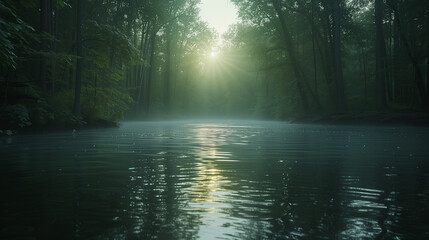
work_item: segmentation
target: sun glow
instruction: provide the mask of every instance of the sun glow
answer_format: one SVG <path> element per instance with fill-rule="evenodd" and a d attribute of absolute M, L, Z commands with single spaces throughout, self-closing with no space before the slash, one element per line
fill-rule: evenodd
<path fill-rule="evenodd" d="M 227 31 L 229 26 L 238 22 L 238 10 L 233 3 L 229 0 L 202 0 L 199 5 L 201 18 L 212 28 L 219 34 L 220 38 L 218 39 L 218 43 L 222 43 L 222 35 Z"/>
<path fill-rule="evenodd" d="M 216 57 L 217 53 L 213 51 L 210 53 L 210 57 L 212 58 Z"/>

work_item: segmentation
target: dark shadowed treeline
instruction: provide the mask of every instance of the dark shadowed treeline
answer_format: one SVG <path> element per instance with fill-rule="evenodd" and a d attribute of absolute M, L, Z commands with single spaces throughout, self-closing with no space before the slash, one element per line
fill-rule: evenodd
<path fill-rule="evenodd" d="M 209 52 L 215 35 L 205 23 L 199 20 L 197 4 L 200 1 L 188 0 L 164 1 L 96 0 L 90 1 L 86 0 L 74 1 L 53 0 L 13 1 L 1 0 L 0 5 L 1 17 L 0 21 L 1 65 L 0 73 L 1 95 L 1 129 L 15 129 L 27 126 L 55 125 L 62 126 L 90 124 L 104 124 L 121 119 L 125 116 L 132 118 L 147 118 L 155 113 L 166 112 L 173 108 L 174 97 L 185 89 L 191 94 L 192 81 L 195 77 L 201 56 Z"/>
<path fill-rule="evenodd" d="M 427 1 L 378 0 L 372 1 L 309 0 L 232 0 L 238 7 L 242 22 L 229 31 L 230 47 L 238 49 L 247 54 L 261 76 L 259 83 L 261 87 L 268 89 L 266 93 L 259 91 L 256 96 L 258 100 L 255 110 L 273 117 L 286 118 L 293 114 L 353 112 L 419 109 L 428 108 L 428 95 L 429 5 Z"/>
<path fill-rule="evenodd" d="M 371 111 L 397 111 L 427 109 L 429 102 L 428 94 L 429 64 L 429 1 L 383 0 L 232 0 L 239 10 L 240 23 L 232 26 L 220 45 L 216 34 L 199 17 L 198 0 L 148 0 L 144 1 L 122 0 L 0 0 L 0 81 L 1 107 L 0 114 L 1 130 L 15 130 L 30 126 L 56 126 L 105 125 L 121 119 L 161 119 L 195 117 L 251 117 L 271 119 L 288 119 L 301 116 L 341 113 L 359 113 Z"/>

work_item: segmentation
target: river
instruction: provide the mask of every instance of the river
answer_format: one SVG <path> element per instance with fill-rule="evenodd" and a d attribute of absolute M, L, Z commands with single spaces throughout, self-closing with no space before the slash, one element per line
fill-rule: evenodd
<path fill-rule="evenodd" d="M 0 239 L 429 239 L 429 128 L 398 126 L 341 126 L 290 124 L 286 122 L 214 120 L 209 121 L 122 122 L 120 128 L 83 130 L 21 135 L 0 139 L 1 210 Z"/>

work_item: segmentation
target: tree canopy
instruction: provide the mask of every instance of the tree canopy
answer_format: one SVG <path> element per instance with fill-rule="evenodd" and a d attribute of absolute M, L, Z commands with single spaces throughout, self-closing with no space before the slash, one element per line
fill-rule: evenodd
<path fill-rule="evenodd" d="M 219 36 L 199 16 L 198 0 L 81 0 L 77 1 L 59 0 L 0 0 L 0 86 L 2 99 L 0 113 L 1 129 L 17 129 L 29 126 L 62 126 L 101 125 L 123 119 L 164 119 L 194 117 L 246 117 L 270 119 L 287 119 L 312 115 L 359 113 L 375 111 L 426 111 L 429 104 L 429 3 L 419 1 L 391 0 L 230 0 L 237 6 L 240 22 L 230 27 L 220 45 Z"/>

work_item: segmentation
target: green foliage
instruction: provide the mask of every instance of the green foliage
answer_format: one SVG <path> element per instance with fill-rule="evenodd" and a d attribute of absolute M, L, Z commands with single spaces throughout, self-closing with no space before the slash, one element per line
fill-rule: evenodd
<path fill-rule="evenodd" d="M 416 1 L 383 1 L 385 7 L 382 16 L 386 47 L 386 92 L 377 92 L 376 75 L 374 8 L 373 1 L 365 0 L 337 1 L 341 18 L 340 44 L 334 44 L 334 6 L 332 1 L 231 0 L 238 8 L 241 22 L 230 28 L 222 46 L 218 46 L 217 35 L 198 15 L 198 0 L 142 1 L 126 0 L 114 1 L 94 0 L 85 2 L 83 9 L 83 39 L 81 109 L 82 117 L 76 117 L 71 112 L 74 102 L 76 62 L 76 1 L 51 0 L 45 10 L 48 28 L 42 33 L 40 1 L 0 0 L 0 79 L 4 119 L 18 119 L 17 129 L 31 121 L 37 127 L 46 125 L 62 127 L 111 122 L 123 119 L 125 115 L 150 118 L 206 114 L 213 116 L 253 117 L 275 119 L 286 119 L 308 114 L 323 114 L 337 111 L 338 92 L 336 63 L 341 61 L 348 112 L 374 111 L 376 95 L 385 94 L 391 109 L 397 110 L 422 108 L 416 83 L 420 72 L 423 77 L 423 87 L 427 90 L 429 22 L 429 4 Z M 216 58 L 207 57 L 213 50 L 218 52 Z M 394 14 L 392 4 L 397 5 L 398 13 Z M 306 100 L 309 106 L 308 110 L 302 105 Z M 341 56 L 335 55 L 335 49 L 342 52 Z M 24 115 L 19 112 L 28 112 L 28 122 Z M 401 20 L 401 24 L 395 24 L 395 20 Z M 281 8 L 274 8 L 276 2 Z"/>
<path fill-rule="evenodd" d="M 105 120 L 112 121 L 122 120 L 126 111 L 129 110 L 130 106 L 133 102 L 133 100 L 128 93 L 113 88 L 93 88 L 89 87 L 84 90 L 84 94 L 82 102 L 82 111 L 83 117 L 91 123 L 96 122 L 101 119 Z M 96 90 L 97 94 L 93 94 Z"/>
<path fill-rule="evenodd" d="M 84 32 L 86 40 L 90 42 L 91 46 L 96 46 L 100 50 L 101 47 L 105 47 L 102 52 L 105 54 L 106 47 L 112 51 L 113 49 L 115 52 L 117 57 L 126 64 L 131 62 L 135 64 L 139 60 L 138 55 L 139 51 L 135 48 L 127 36 L 114 26 L 107 24 L 100 24 L 96 21 L 92 20 L 85 21 L 85 27 Z"/>
<path fill-rule="evenodd" d="M 71 111 L 63 108 L 54 108 L 52 121 L 51 122 L 51 126 L 54 126 L 62 128 L 68 127 L 72 127 L 76 128 L 79 127 L 84 126 L 88 123 L 81 117 L 78 117 L 74 115 Z"/>
<path fill-rule="evenodd" d="M 75 116 L 71 111 L 73 103 L 73 99 L 74 95 L 73 91 L 65 90 L 66 91 L 61 91 L 53 95 L 49 100 L 50 104 L 47 108 L 50 114 L 50 116 L 48 120 L 48 124 L 53 127 L 63 128 L 66 127 L 78 127 L 86 125 L 87 123 L 84 118 Z"/>
<path fill-rule="evenodd" d="M 0 62 L 1 66 L 6 67 L 11 66 L 16 69 L 16 58 L 18 57 L 16 54 L 16 45 L 22 42 L 26 42 L 26 34 L 30 31 L 34 31 L 34 29 L 19 18 L 13 10 L 13 9 L 7 6 L 0 0 Z"/>
<path fill-rule="evenodd" d="M 15 130 L 23 128 L 31 125 L 32 124 L 29 118 L 29 114 L 27 109 L 24 105 L 18 104 L 14 104 L 16 105 L 9 105 L 4 107 L 0 109 L 0 125 L 5 129 L 11 129 Z"/>

